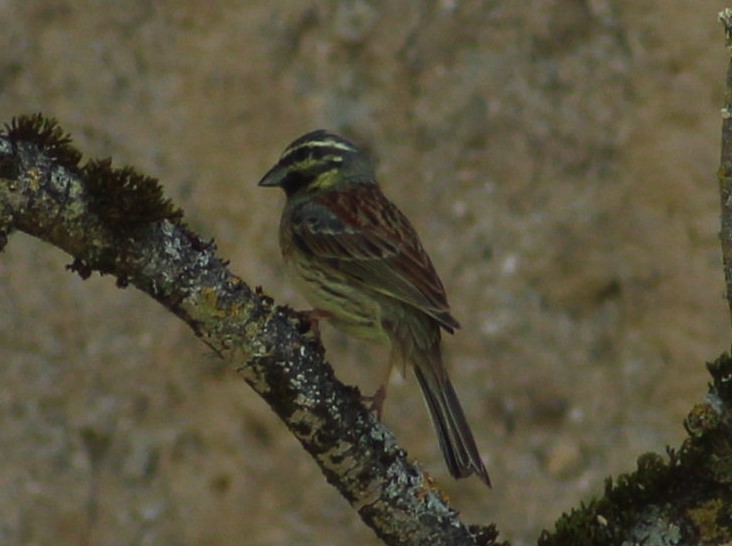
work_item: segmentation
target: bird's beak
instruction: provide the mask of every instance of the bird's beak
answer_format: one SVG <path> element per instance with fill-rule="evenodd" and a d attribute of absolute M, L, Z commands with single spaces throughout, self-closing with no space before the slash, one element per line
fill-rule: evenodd
<path fill-rule="evenodd" d="M 279 164 L 271 168 L 258 183 L 258 186 L 263 187 L 276 187 L 281 186 L 285 176 L 287 170 L 280 168 Z"/>

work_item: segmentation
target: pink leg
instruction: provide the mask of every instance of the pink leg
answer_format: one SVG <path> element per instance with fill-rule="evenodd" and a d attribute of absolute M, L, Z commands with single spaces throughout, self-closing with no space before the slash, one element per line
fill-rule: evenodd
<path fill-rule="evenodd" d="M 361 398 L 364 403 L 366 403 L 368 409 L 376 414 L 377 417 L 381 422 L 383 413 L 383 404 L 385 400 L 387 391 L 386 384 L 382 384 L 375 392 L 373 395 L 362 395 Z"/>
<path fill-rule="evenodd" d="M 314 310 L 302 311 L 301 310 L 301 314 L 304 315 L 309 324 L 309 329 L 317 339 L 320 339 L 320 332 L 319 321 L 329 319 L 333 317 L 332 313 L 323 310 L 317 309 L 312 309 Z"/>
<path fill-rule="evenodd" d="M 382 420 L 383 410 L 383 405 L 386 398 L 388 384 L 393 368 L 398 361 L 403 360 L 401 356 L 401 352 L 393 348 L 390 355 L 389 362 L 387 367 L 386 374 L 382 380 L 378 388 L 372 396 L 362 396 L 362 400 L 367 403 L 369 410 L 374 412 L 379 420 Z"/>

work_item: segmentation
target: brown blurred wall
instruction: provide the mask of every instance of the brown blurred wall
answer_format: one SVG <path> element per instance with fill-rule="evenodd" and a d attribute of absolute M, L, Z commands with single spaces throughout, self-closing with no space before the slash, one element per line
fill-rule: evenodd
<path fill-rule="evenodd" d="M 255 185 L 289 140 L 315 127 L 337 130 L 367 146 L 378 160 L 380 183 L 415 223 L 440 273 L 463 329 L 444 343 L 453 376 L 496 485 L 489 492 L 476 480 L 453 482 L 447 475 L 413 376 L 391 385 L 384 416 L 404 447 L 435 477 L 468 522 L 494 522 L 516 546 L 533 543 L 541 528 L 601 488 L 605 476 L 633 469 L 637 455 L 680 442 L 684 413 L 703 396 L 707 379 L 703 364 L 727 348 L 729 334 L 720 264 L 716 179 L 725 49 L 716 14 L 724 2 L 571 0 L 298 1 L 69 1 L 11 0 L 0 3 L 0 122 L 35 110 L 57 117 L 87 157 L 108 156 L 159 178 L 196 231 L 214 239 L 236 273 L 284 303 L 303 305 L 282 273 L 275 233 L 282 197 Z M 260 400 L 179 323 L 146 297 L 97 276 L 85 282 L 63 270 L 70 258 L 28 237 L 15 234 L 0 259 L 0 544 L 205 545 L 378 544 L 374 537 Z M 326 331 L 328 353 L 340 376 L 369 390 L 381 375 L 384 352 Z"/>

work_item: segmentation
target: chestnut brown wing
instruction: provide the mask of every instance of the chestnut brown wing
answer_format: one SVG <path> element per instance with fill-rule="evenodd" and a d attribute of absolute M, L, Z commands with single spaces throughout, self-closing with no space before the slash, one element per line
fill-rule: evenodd
<path fill-rule="evenodd" d="M 411 223 L 381 192 L 376 184 L 359 184 L 329 192 L 321 192 L 314 199 L 304 202 L 294 210 L 291 218 L 295 244 L 304 252 L 322 260 L 350 277 L 355 283 L 408 304 L 434 318 L 450 333 L 459 327 L 459 323 L 451 316 L 444 288 Z"/>

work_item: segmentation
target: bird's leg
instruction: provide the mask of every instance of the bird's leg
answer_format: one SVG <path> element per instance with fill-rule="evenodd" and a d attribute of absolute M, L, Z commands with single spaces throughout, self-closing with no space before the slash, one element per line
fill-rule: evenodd
<path fill-rule="evenodd" d="M 382 383 L 373 395 L 362 395 L 361 398 L 366 405 L 369 411 L 374 412 L 379 420 L 380 421 L 382 420 L 383 408 L 383 404 L 385 400 L 387 391 L 386 384 Z"/>
<path fill-rule="evenodd" d="M 369 410 L 374 412 L 379 420 L 382 421 L 383 405 L 386 398 L 387 388 L 392 371 L 394 367 L 402 358 L 401 352 L 393 346 L 391 351 L 386 373 L 377 389 L 373 395 L 369 396 L 362 395 L 362 400 L 367 403 Z"/>
<path fill-rule="evenodd" d="M 313 310 L 301 311 L 301 313 L 307 322 L 308 322 L 310 331 L 311 331 L 316 339 L 320 340 L 320 329 L 319 324 L 321 320 L 333 318 L 333 313 L 319 309 L 311 309 Z"/>

